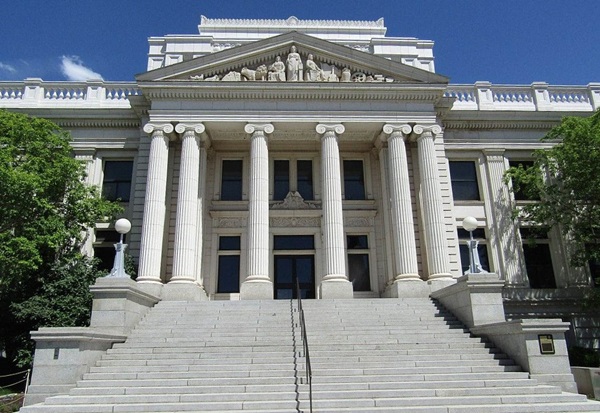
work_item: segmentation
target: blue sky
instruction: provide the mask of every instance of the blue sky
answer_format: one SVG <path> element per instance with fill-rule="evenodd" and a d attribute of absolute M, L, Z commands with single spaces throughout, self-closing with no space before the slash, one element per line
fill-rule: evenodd
<path fill-rule="evenodd" d="M 147 37 L 169 34 L 196 34 L 201 13 L 211 18 L 286 18 L 292 15 L 302 19 L 330 19 L 375 20 L 384 16 L 388 36 L 413 37 L 435 41 L 436 72 L 450 77 L 451 83 L 473 83 L 479 79 L 499 84 L 529 84 L 535 81 L 545 81 L 551 84 L 582 85 L 600 81 L 600 0 L 463 0 L 387 0 L 383 1 L 295 0 L 210 0 L 17 0 L 5 4 L 0 33 L 0 80 L 21 80 L 27 77 L 40 77 L 46 80 L 64 80 L 88 75 L 88 70 L 107 80 L 133 81 L 135 74 L 145 71 L 147 58 Z"/>

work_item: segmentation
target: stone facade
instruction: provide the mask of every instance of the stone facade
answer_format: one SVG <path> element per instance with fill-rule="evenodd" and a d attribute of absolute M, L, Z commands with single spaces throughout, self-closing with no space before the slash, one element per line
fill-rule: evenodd
<path fill-rule="evenodd" d="M 463 273 L 460 222 L 467 216 L 475 216 L 480 226 L 482 263 L 504 281 L 504 306 L 509 318 L 556 317 L 572 321 L 571 340 L 598 348 L 597 320 L 580 312 L 577 302 L 593 283 L 589 268 L 571 268 L 566 253 L 568 246 L 553 230 L 540 244 L 550 258 L 549 266 L 533 263 L 509 211 L 520 202 L 501 179 L 511 162 L 528 160 L 544 134 L 565 115 L 589 115 L 600 106 L 600 83 L 568 87 L 536 83 L 516 87 L 479 82 L 472 85 L 452 85 L 446 77 L 435 73 L 432 41 L 387 37 L 383 20 L 373 21 L 233 20 L 202 18 L 197 35 L 155 37 L 149 40 L 148 71 L 137 76 L 136 82 L 46 82 L 36 78 L 18 82 L 0 82 L 0 107 L 52 119 L 73 134 L 76 156 L 88 163 L 88 183 L 114 189 L 124 203 L 133 227 L 126 243 L 139 268 L 138 285 L 149 294 L 167 299 L 257 299 L 288 298 L 297 279 L 306 297 L 324 298 L 399 297 L 423 296 L 455 282 Z M 86 248 L 89 254 L 98 254 L 111 243 L 101 241 L 111 230 L 110 224 L 99 223 Z"/>

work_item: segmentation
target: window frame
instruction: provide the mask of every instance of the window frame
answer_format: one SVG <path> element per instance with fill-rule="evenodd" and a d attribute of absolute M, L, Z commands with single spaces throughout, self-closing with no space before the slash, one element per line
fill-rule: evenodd
<path fill-rule="evenodd" d="M 126 157 L 103 157 L 101 165 L 101 177 L 100 184 L 102 195 L 105 199 L 123 204 L 128 204 L 132 200 L 134 192 L 135 159 Z M 117 183 L 117 185 L 121 183 L 128 182 L 129 186 L 129 192 L 126 199 L 121 199 L 117 198 L 113 199 L 106 197 L 104 193 L 105 189 L 106 182 L 106 169 L 107 163 L 115 163 L 118 162 L 125 162 L 130 163 L 131 167 L 131 174 L 128 181 L 124 179 L 115 180 L 108 183 Z"/>
<path fill-rule="evenodd" d="M 482 202 L 482 178 L 480 168 L 480 159 L 451 158 L 448 161 L 448 171 L 451 190 L 452 188 L 452 194 L 453 202 Z M 473 165 L 474 179 L 470 180 L 457 180 L 457 176 L 452 174 L 452 164 L 456 164 L 458 163 L 469 163 Z M 477 198 L 458 198 L 457 195 L 458 192 L 455 187 L 455 182 L 463 183 L 468 182 L 474 182 L 477 195 Z"/>
<path fill-rule="evenodd" d="M 368 265 L 368 274 L 369 290 L 354 290 L 354 283 L 353 286 L 353 293 L 366 294 L 374 292 L 374 263 L 372 257 L 374 256 L 373 251 L 372 242 L 373 238 L 369 232 L 363 231 L 353 231 L 345 233 L 345 256 L 347 273 L 349 281 L 352 282 L 350 275 L 350 255 L 365 256 L 367 257 Z M 362 237 L 362 236 L 366 237 L 367 244 L 366 248 L 349 248 L 348 245 L 349 237 Z"/>
<path fill-rule="evenodd" d="M 286 195 L 283 198 L 275 197 L 275 162 L 282 161 L 288 161 L 288 192 L 299 192 L 305 201 L 316 201 L 318 192 L 316 184 L 317 180 L 316 167 L 317 163 L 314 156 L 307 156 L 293 155 L 282 153 L 277 153 L 270 158 L 269 179 L 269 200 L 276 202 L 280 202 L 284 200 Z M 312 178 L 312 197 L 306 197 L 299 191 L 298 178 L 298 161 L 310 161 L 312 169 L 311 180 Z"/>

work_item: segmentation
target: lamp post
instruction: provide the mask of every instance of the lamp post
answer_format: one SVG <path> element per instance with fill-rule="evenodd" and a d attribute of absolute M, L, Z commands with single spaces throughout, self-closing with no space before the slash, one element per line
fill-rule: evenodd
<path fill-rule="evenodd" d="M 124 278 L 131 278 L 125 271 L 124 264 L 124 254 L 127 244 L 123 244 L 123 236 L 131 230 L 131 222 L 123 217 L 115 222 L 115 229 L 120 235 L 120 241 L 114 245 L 116 252 L 113 268 L 107 277 Z"/>
<path fill-rule="evenodd" d="M 473 231 L 478 228 L 478 224 L 477 219 L 471 216 L 468 216 L 462 220 L 462 226 L 465 230 L 469 232 L 471 238 L 467 242 L 469 249 L 469 270 L 465 273 L 487 273 L 481 266 L 477 249 L 478 247 L 478 241 L 474 239 L 473 235 Z"/>

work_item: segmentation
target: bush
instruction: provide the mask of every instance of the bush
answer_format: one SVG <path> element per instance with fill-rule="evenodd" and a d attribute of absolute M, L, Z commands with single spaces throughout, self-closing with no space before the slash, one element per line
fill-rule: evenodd
<path fill-rule="evenodd" d="M 581 347 L 570 347 L 568 353 L 569 351 L 569 361 L 571 366 L 586 367 L 600 367 L 600 352 L 594 349 L 590 349 Z"/>

